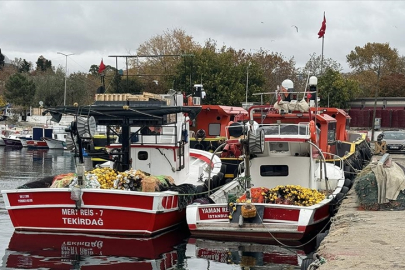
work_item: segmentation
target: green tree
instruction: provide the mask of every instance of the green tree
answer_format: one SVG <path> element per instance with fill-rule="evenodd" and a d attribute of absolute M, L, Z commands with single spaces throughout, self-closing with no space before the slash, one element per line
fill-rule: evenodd
<path fill-rule="evenodd" d="M 361 92 L 359 85 L 357 81 L 346 78 L 338 71 L 328 68 L 324 73 L 319 79 L 318 84 L 318 93 L 321 98 L 320 103 L 321 106 L 330 107 L 335 107 L 344 109 L 348 108 L 348 103 L 349 101 L 357 98 Z"/>
<path fill-rule="evenodd" d="M 33 101 L 36 89 L 35 83 L 31 80 L 30 80 L 25 76 L 20 73 L 16 73 L 10 77 L 6 83 L 6 87 L 5 96 L 8 102 L 12 103 L 14 105 L 18 105 L 22 106 L 24 110 L 23 113 L 23 120 L 27 119 L 26 118 L 26 112 L 33 103 Z"/>
<path fill-rule="evenodd" d="M 41 55 L 36 62 L 37 66 L 36 70 L 44 72 L 48 71 L 52 71 L 52 62 Z"/>
<path fill-rule="evenodd" d="M 32 78 L 36 86 L 36 90 L 34 100 L 34 105 L 38 106 L 39 101 L 43 101 L 45 107 L 51 107 L 61 105 L 63 104 L 64 96 L 64 78 L 65 74 L 63 68 L 58 67 L 55 73 L 38 73 L 34 76 Z"/>

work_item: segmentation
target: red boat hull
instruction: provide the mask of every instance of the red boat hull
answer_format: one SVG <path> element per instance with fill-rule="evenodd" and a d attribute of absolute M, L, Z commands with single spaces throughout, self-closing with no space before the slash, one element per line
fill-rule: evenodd
<path fill-rule="evenodd" d="M 81 269 L 167 269 L 174 266 L 177 260 L 177 252 L 174 247 L 182 242 L 186 236 L 183 230 L 177 229 L 163 233 L 151 238 L 136 238 L 120 236 L 111 236 L 76 234 L 30 233 L 20 232 L 15 232 L 10 241 L 7 254 L 3 259 L 3 261 L 7 267 L 12 268 L 37 269 L 41 268 L 58 269 L 72 269 L 72 263 L 79 264 Z"/>
<path fill-rule="evenodd" d="M 285 242 L 303 241 L 308 239 L 324 229 L 329 220 L 330 215 L 329 208 L 329 203 L 315 207 L 306 209 L 302 208 L 284 207 L 281 205 L 265 204 L 262 214 L 254 220 L 248 221 L 244 221 L 243 225 L 239 227 L 238 216 L 232 219 L 236 221 L 230 221 L 228 216 L 230 214 L 226 205 L 192 205 L 187 208 L 187 221 L 192 236 L 214 239 L 245 241 L 250 241 L 260 243 L 272 243 L 278 240 Z"/>
<path fill-rule="evenodd" d="M 71 191 L 67 189 L 25 189 L 2 191 L 7 209 L 13 224 L 16 230 L 43 231 L 76 232 L 111 234 L 124 234 L 144 236 L 153 235 L 171 228 L 185 221 L 185 210 L 178 210 L 178 195 L 174 192 L 156 192 L 152 193 L 111 190 L 87 189 L 82 189 L 82 202 L 79 210 L 76 206 L 76 201 L 71 199 Z"/>

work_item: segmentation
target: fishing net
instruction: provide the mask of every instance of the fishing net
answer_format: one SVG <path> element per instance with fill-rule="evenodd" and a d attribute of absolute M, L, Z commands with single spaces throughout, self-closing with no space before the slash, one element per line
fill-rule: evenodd
<path fill-rule="evenodd" d="M 32 181 L 18 187 L 16 188 L 18 189 L 22 189 L 41 188 L 48 188 L 51 186 L 54 179 L 54 176 L 48 176 L 50 177 L 46 177 Z"/>
<path fill-rule="evenodd" d="M 375 211 L 380 210 L 405 210 L 405 195 L 404 190 L 401 190 L 396 200 L 390 200 L 386 203 L 378 203 L 378 186 L 376 176 L 369 165 L 360 172 L 355 180 L 355 185 L 354 189 L 358 198 L 359 204 L 362 209 L 367 210 Z"/>
<path fill-rule="evenodd" d="M 196 188 L 194 185 L 190 184 L 180 184 L 182 185 L 174 186 L 176 185 L 172 186 L 167 190 L 178 192 L 178 204 L 179 210 L 185 209 L 188 205 L 192 203 L 196 192 Z"/>

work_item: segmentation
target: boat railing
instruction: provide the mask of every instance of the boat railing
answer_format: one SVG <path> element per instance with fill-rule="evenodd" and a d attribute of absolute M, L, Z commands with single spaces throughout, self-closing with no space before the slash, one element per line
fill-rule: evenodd
<path fill-rule="evenodd" d="M 303 123 L 293 124 L 281 123 L 279 124 L 261 124 L 260 123 L 259 128 L 263 129 L 266 138 L 271 137 L 296 138 L 303 138 L 307 139 L 311 137 L 310 136 L 309 123 Z"/>

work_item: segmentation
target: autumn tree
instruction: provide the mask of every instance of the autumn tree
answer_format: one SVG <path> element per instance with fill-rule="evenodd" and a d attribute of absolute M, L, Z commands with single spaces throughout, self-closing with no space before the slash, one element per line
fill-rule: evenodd
<path fill-rule="evenodd" d="M 342 71 L 342 68 L 341 64 L 331 58 L 324 58 L 320 55 L 314 53 L 310 55 L 310 58 L 303 69 L 301 69 L 301 73 L 305 75 L 305 76 L 309 74 L 312 75 L 320 77 L 323 73 L 325 71 L 329 69 L 340 72 Z"/>
<path fill-rule="evenodd" d="M 36 89 L 35 83 L 26 76 L 25 76 L 20 73 L 16 73 L 10 77 L 6 83 L 6 87 L 5 96 L 8 102 L 12 103 L 13 105 L 17 105 L 22 106 L 23 110 L 23 120 L 27 119 L 26 118 L 26 112 L 33 103 L 33 101 Z"/>
<path fill-rule="evenodd" d="M 380 91 L 380 81 L 382 77 L 398 71 L 398 69 L 402 67 L 400 64 L 400 58 L 397 50 L 390 47 L 388 43 L 368 43 L 363 47 L 356 46 L 354 50 L 347 56 L 347 61 L 350 67 L 354 69 L 354 73 L 360 78 L 360 82 L 367 91 L 374 93 L 375 100 L 374 105 L 371 137 L 374 138 L 374 130 L 377 98 Z M 365 78 L 362 81 L 361 78 Z"/>
<path fill-rule="evenodd" d="M 142 80 L 148 91 L 157 91 L 157 93 L 163 93 L 173 87 L 173 78 L 176 66 L 184 60 L 182 56 L 186 55 L 200 47 L 197 43 L 193 41 L 193 37 L 186 34 L 184 30 L 177 29 L 163 31 L 163 34 L 154 36 L 150 39 L 139 46 L 137 50 L 137 56 L 129 59 L 131 68 L 129 74 L 131 76 L 135 76 Z M 152 82 L 157 80 L 158 84 Z"/>
<path fill-rule="evenodd" d="M 297 87 L 297 79 L 295 69 L 295 63 L 294 58 L 286 59 L 281 53 L 271 52 L 262 49 L 252 55 L 251 59 L 257 63 L 257 67 L 260 71 L 263 77 L 262 78 L 264 81 L 262 92 L 274 92 L 281 83 L 286 79 L 291 79 Z M 265 98 L 265 101 L 269 100 L 272 104 L 275 100 L 275 95 L 270 95 Z"/>

